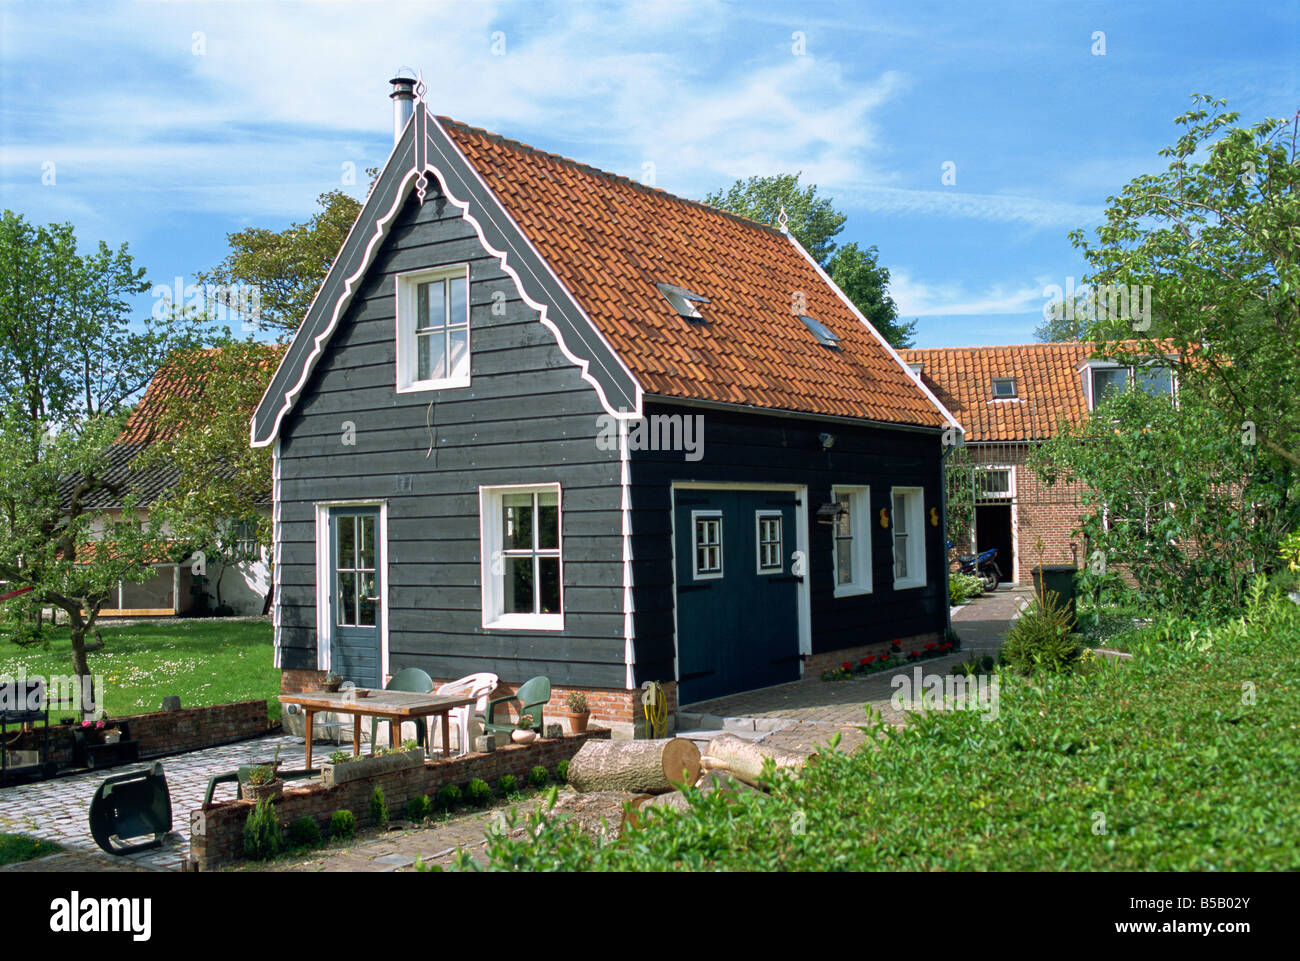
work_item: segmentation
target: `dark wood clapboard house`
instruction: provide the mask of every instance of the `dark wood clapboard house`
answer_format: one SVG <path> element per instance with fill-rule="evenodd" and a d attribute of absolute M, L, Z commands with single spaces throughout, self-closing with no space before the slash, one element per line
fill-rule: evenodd
<path fill-rule="evenodd" d="M 512 686 L 540 673 L 551 678 L 556 706 L 573 688 L 587 692 L 593 719 L 627 735 L 641 719 L 639 686 L 654 680 L 682 704 L 787 681 L 901 640 L 915 645 L 942 637 L 947 618 L 940 452 L 959 426 L 788 234 L 444 118 L 434 118 L 399 79 L 396 146 L 256 413 L 251 442 L 275 447 L 275 651 L 285 690 L 302 689 L 329 669 L 370 686 L 411 665 L 441 680 L 491 670 Z"/>

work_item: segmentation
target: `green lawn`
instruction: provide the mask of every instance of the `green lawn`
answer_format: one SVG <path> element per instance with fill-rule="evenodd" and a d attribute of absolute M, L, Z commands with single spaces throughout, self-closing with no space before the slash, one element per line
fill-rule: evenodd
<path fill-rule="evenodd" d="M 269 717 L 279 720 L 279 673 L 272 663 L 272 627 L 268 620 L 186 620 L 167 624 L 145 623 L 117 627 L 107 622 L 101 629 L 105 648 L 88 656 L 91 672 L 104 675 L 105 709 L 110 717 L 157 711 L 164 695 L 179 695 L 183 706 L 192 707 L 252 699 L 267 699 Z M 22 668 L 29 675 L 66 675 L 72 673 L 70 646 L 66 630 L 61 630 L 47 648 L 20 648 L 6 640 L 0 640 L 0 673 L 15 673 Z"/>
<path fill-rule="evenodd" d="M 0 866 L 12 864 L 33 859 L 55 853 L 61 850 L 60 846 L 54 843 L 21 835 L 0 833 Z"/>
<path fill-rule="evenodd" d="M 486 849 L 494 867 L 505 870 L 730 870 L 1291 871 L 1300 869 L 1300 809 L 1294 793 L 1300 774 L 1300 607 L 1275 598 L 1246 616 L 1214 625 L 1171 623 L 1135 632 L 1127 640 L 1133 659 L 1087 658 L 1078 673 L 1027 677 L 1000 673 L 1000 714 L 991 722 L 975 711 L 936 711 L 912 718 L 907 728 L 878 730 L 878 745 L 824 756 L 797 778 L 778 784 L 771 795 L 741 794 L 731 803 L 720 793 L 703 800 L 689 817 L 673 813 L 637 832 L 634 843 L 605 844 L 562 826 L 534 827 L 535 836 L 494 838 Z"/>

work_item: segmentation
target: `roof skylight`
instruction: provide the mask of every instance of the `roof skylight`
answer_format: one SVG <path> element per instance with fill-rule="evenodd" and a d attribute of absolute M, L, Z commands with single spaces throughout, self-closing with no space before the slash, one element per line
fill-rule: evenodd
<path fill-rule="evenodd" d="M 814 318 L 806 315 L 798 315 L 800 320 L 814 336 L 819 344 L 831 348 L 838 349 L 840 345 L 840 338 L 826 326 Z"/>
<path fill-rule="evenodd" d="M 709 299 L 682 287 L 660 281 L 655 285 L 680 316 L 690 319 L 704 319 L 695 304 L 710 304 Z"/>

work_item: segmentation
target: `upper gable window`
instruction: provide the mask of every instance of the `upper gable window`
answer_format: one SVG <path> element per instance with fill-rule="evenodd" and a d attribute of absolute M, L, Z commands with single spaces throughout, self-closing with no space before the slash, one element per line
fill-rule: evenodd
<path fill-rule="evenodd" d="M 1086 370 L 1088 381 L 1090 409 L 1095 409 L 1111 396 L 1126 389 L 1131 385 L 1142 391 L 1152 395 L 1174 397 L 1176 393 L 1176 379 L 1171 369 L 1158 363 L 1149 362 L 1132 366 L 1125 366 L 1101 363 L 1091 364 Z"/>
<path fill-rule="evenodd" d="M 397 388 L 399 392 L 438 389 L 468 385 L 470 381 L 469 294 L 468 265 L 456 265 L 450 267 L 399 275 L 396 281 L 397 341 L 396 346 Z"/>
<path fill-rule="evenodd" d="M 831 348 L 838 349 L 840 345 L 840 338 L 826 326 L 815 318 L 805 315 L 799 315 L 799 319 L 814 336 L 819 344 Z"/>
<path fill-rule="evenodd" d="M 993 394 L 993 399 L 1012 399 L 1017 397 L 1016 381 L 1014 377 L 1010 378 L 994 378 L 992 382 Z"/>

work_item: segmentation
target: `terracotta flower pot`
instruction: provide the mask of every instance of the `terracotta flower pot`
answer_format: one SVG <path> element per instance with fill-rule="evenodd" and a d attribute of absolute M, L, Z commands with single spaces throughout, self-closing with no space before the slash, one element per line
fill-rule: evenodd
<path fill-rule="evenodd" d="M 569 713 L 568 716 L 573 734 L 586 732 L 590 713 L 590 711 L 579 713 Z"/>

